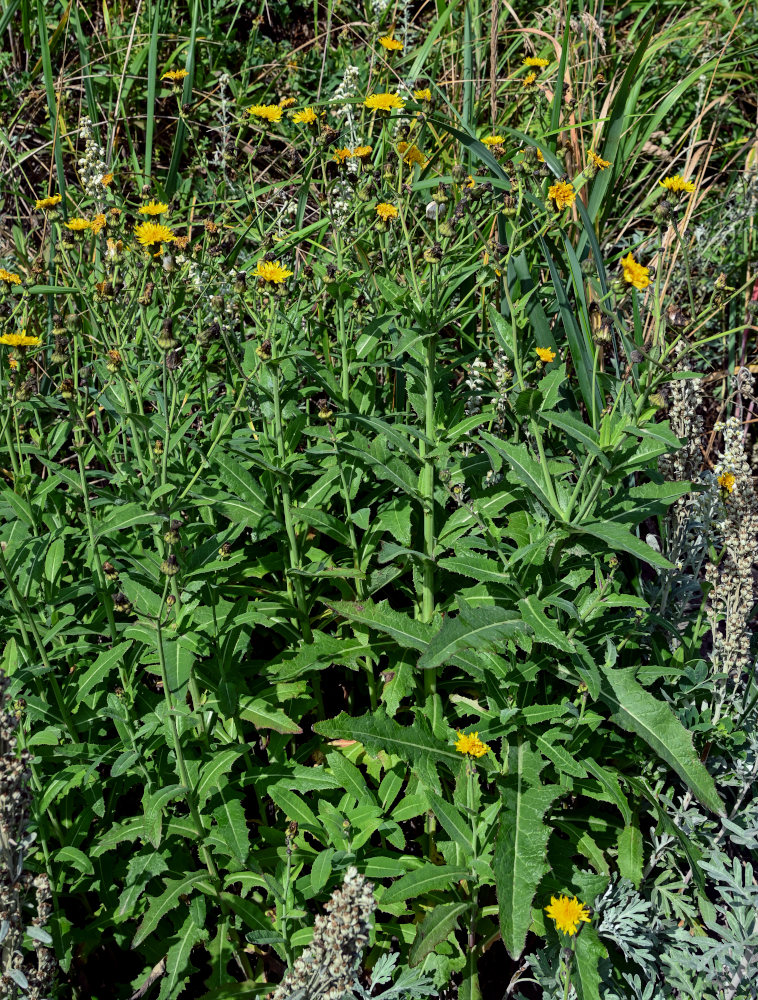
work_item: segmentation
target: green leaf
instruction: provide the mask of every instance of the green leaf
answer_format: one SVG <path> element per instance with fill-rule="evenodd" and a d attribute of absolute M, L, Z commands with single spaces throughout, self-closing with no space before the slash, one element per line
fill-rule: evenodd
<path fill-rule="evenodd" d="M 332 872 L 332 860 L 337 852 L 332 848 L 328 848 L 319 852 L 314 860 L 311 870 L 311 889 L 314 894 L 319 894 L 328 881 Z"/>
<path fill-rule="evenodd" d="M 374 714 L 370 713 L 353 719 L 344 712 L 334 719 L 321 721 L 313 726 L 314 731 L 330 739 L 350 739 L 362 743 L 371 754 L 385 751 L 399 756 L 411 764 L 424 785 L 441 794 L 441 788 L 435 769 L 436 763 L 445 763 L 453 770 L 457 770 L 461 760 L 460 755 L 450 747 L 435 738 L 424 725 L 423 717 L 419 717 L 413 725 L 404 727 L 388 717 L 380 708 Z"/>
<path fill-rule="evenodd" d="M 601 1000 L 600 988 L 601 980 L 599 969 L 599 962 L 609 956 L 607 950 L 600 940 L 594 927 L 586 923 L 581 925 L 581 929 L 576 938 L 575 951 L 576 968 L 578 973 L 578 977 L 573 977 L 573 982 L 577 992 L 578 1000 Z"/>
<path fill-rule="evenodd" d="M 625 826 L 618 836 L 618 865 L 620 876 L 629 879 L 634 885 L 638 889 L 642 879 L 643 855 L 643 838 L 636 821 Z"/>
<path fill-rule="evenodd" d="M 133 527 L 140 524 L 144 524 L 156 521 L 158 515 L 152 512 L 146 512 L 141 505 L 134 503 L 127 503 L 113 508 L 113 513 L 103 521 L 94 524 L 94 532 L 96 540 Z"/>
<path fill-rule="evenodd" d="M 635 668 L 616 669 L 600 663 L 600 668 L 604 677 L 600 697 L 613 711 L 613 720 L 626 730 L 638 735 L 665 761 L 675 770 L 703 805 L 719 814 L 723 814 L 723 804 L 717 792 L 713 779 L 694 751 L 691 737 L 667 705 L 659 701 L 635 680 Z"/>
<path fill-rule="evenodd" d="M 168 686 L 173 699 L 176 704 L 183 704 L 186 698 L 191 673 L 195 658 L 191 651 L 181 644 L 178 640 L 168 639 L 164 635 L 162 640 Z"/>
<path fill-rule="evenodd" d="M 470 869 L 448 865 L 437 865 L 427 862 L 421 867 L 407 874 L 393 882 L 384 892 L 378 905 L 380 909 L 385 905 L 393 904 L 417 897 L 433 891 L 449 891 L 452 884 L 470 876 Z"/>
<path fill-rule="evenodd" d="M 499 453 L 507 459 L 515 476 L 510 477 L 530 491 L 539 501 L 543 506 L 560 516 L 561 512 L 555 510 L 548 497 L 545 480 L 545 474 L 541 465 L 533 459 L 524 445 L 518 444 L 509 444 L 490 434 L 482 432 L 481 437 L 485 440 Z"/>
<path fill-rule="evenodd" d="M 119 662 L 123 660 L 132 644 L 132 640 L 127 640 L 101 653 L 89 668 L 79 682 L 76 691 L 76 703 L 81 702 L 93 688 L 103 681 Z"/>
<path fill-rule="evenodd" d="M 227 792 L 223 791 L 220 794 L 223 803 L 211 813 L 217 824 L 219 836 L 227 848 L 231 858 L 242 866 L 245 864 L 250 850 L 249 832 L 244 808 L 241 800 Z"/>
<path fill-rule="evenodd" d="M 575 649 L 573 642 L 563 633 L 557 623 L 547 615 L 545 603 L 535 596 L 531 594 L 529 597 L 520 599 L 518 603 L 523 621 L 533 630 L 535 639 L 540 642 L 546 643 L 565 652 L 572 653 Z"/>
<path fill-rule="evenodd" d="M 194 947 L 208 937 L 208 931 L 203 927 L 198 926 L 191 913 L 186 917 L 182 926 L 175 936 L 176 940 L 168 949 L 165 961 L 165 974 L 161 980 L 161 986 L 158 1000 L 176 1000 L 181 994 L 195 968 L 190 961 L 190 956 Z"/>
<path fill-rule="evenodd" d="M 465 820 L 456 807 L 430 790 L 427 794 L 431 807 L 447 834 L 472 857 L 474 853 L 474 848 L 472 839 L 471 822 Z"/>
<path fill-rule="evenodd" d="M 433 668 L 450 660 L 460 649 L 488 649 L 499 646 L 504 639 L 517 633 L 528 634 L 527 627 L 514 612 L 498 607 L 470 607 L 460 600 L 461 611 L 457 616 L 446 616 L 441 628 L 431 640 L 426 651 L 419 661 L 418 666 L 426 669 Z"/>
<path fill-rule="evenodd" d="M 409 953 L 409 967 L 415 967 L 456 929 L 460 918 L 472 905 L 468 902 L 453 902 L 438 905 L 429 912 L 418 928 L 417 933 Z"/>
<path fill-rule="evenodd" d="M 283 734 L 302 734 L 302 728 L 295 723 L 281 710 L 273 707 L 263 698 L 256 698 L 249 696 L 241 696 L 239 704 L 239 714 L 241 718 L 251 722 L 257 729 L 271 729 Z"/>
<path fill-rule="evenodd" d="M 226 777 L 231 773 L 233 764 L 240 756 L 246 752 L 243 747 L 236 747 L 220 751 L 202 767 L 196 793 L 198 809 L 202 809 L 207 799 L 218 790 L 222 777 Z"/>
<path fill-rule="evenodd" d="M 421 651 L 425 649 L 434 631 L 434 626 L 420 622 L 403 613 L 391 609 L 386 601 L 376 605 L 372 601 L 357 602 L 339 602 L 327 603 L 327 607 L 338 615 L 371 627 L 393 638 L 404 648 L 411 648 Z"/>
<path fill-rule="evenodd" d="M 502 799 L 503 805 L 496 842 L 493 866 L 495 875 L 502 939 L 508 953 L 515 960 L 522 954 L 531 920 L 531 907 L 539 883 L 547 871 L 546 852 L 551 829 L 543 823 L 543 817 L 561 791 L 558 786 L 540 786 L 539 777 L 543 764 L 539 755 L 527 743 L 521 743 L 518 747 L 512 748 L 510 755 L 510 775 L 502 782 Z"/>
<path fill-rule="evenodd" d="M 268 793 L 277 806 L 284 812 L 286 817 L 297 822 L 299 826 L 305 827 L 317 836 L 323 837 L 323 830 L 322 825 L 310 808 L 297 793 L 290 791 L 279 785 L 274 785 L 269 789 Z"/>
<path fill-rule="evenodd" d="M 193 888 L 208 879 L 207 871 L 190 873 L 176 880 L 164 880 L 164 892 L 159 896 L 151 899 L 148 909 L 139 926 L 130 947 L 136 948 L 156 929 L 162 918 L 174 909 L 179 903 L 181 895 L 188 895 Z"/>
<path fill-rule="evenodd" d="M 571 531 L 588 534 L 604 542 L 609 549 L 620 550 L 631 554 L 650 564 L 665 569 L 673 569 L 672 564 L 659 553 L 649 545 L 630 532 L 621 524 L 617 522 L 604 521 L 595 523 L 571 524 Z"/>

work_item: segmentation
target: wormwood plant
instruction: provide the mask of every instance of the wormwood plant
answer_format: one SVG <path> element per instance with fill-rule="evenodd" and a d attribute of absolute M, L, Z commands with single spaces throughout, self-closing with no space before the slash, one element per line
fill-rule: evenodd
<path fill-rule="evenodd" d="M 163 34 L 178 12 L 150 4 L 106 37 L 129 37 L 130 83 L 98 105 L 82 9 L 62 11 L 57 35 L 38 4 L 36 26 L 50 118 L 50 182 L 14 192 L 35 221 L 2 246 L 2 510 L 3 657 L 31 770 L 38 868 L 50 872 L 55 903 L 49 925 L 66 985 L 77 996 L 347 996 L 428 996 L 454 982 L 463 998 L 496 995 L 481 971 L 500 950 L 499 996 L 534 983 L 564 996 L 639 995 L 633 974 L 648 969 L 657 940 L 628 942 L 617 910 L 669 912 L 676 889 L 644 884 L 666 857 L 689 872 L 677 918 L 704 937 L 700 964 L 681 964 L 681 978 L 714 970 L 739 935 L 722 933 L 751 881 L 747 866 L 726 875 L 720 855 L 692 839 L 683 820 L 693 808 L 715 838 L 749 792 L 717 789 L 708 757 L 729 761 L 754 693 L 747 662 L 706 679 L 729 724 L 684 697 L 702 678 L 703 617 L 668 619 L 662 596 L 677 571 L 658 539 L 671 506 L 694 488 L 659 464 L 683 445 L 664 412 L 666 388 L 708 351 L 716 318 L 739 329 L 736 288 L 717 283 L 693 296 L 687 222 L 708 191 L 688 167 L 648 152 L 652 134 L 703 75 L 716 87 L 735 67 L 721 54 L 647 94 L 640 84 L 662 44 L 682 39 L 690 22 L 614 21 L 627 39 L 604 62 L 611 84 L 597 91 L 583 75 L 607 44 L 590 22 L 565 10 L 554 47 L 524 51 L 520 34 L 496 51 L 476 4 L 446 5 L 435 20 L 393 22 L 389 4 L 353 12 L 362 54 L 340 34 L 337 51 L 277 52 L 256 18 L 240 52 L 241 8 L 217 15 L 194 2 L 183 43 L 169 50 Z M 52 66 L 56 43 L 70 34 L 84 68 L 86 116 L 59 97 Z M 667 310 L 667 275 L 683 266 L 691 316 Z M 25 2 L 2 19 L 24 38 L 34 21 Z M 472 85 L 488 51 L 491 93 Z M 739 925 L 751 949 L 748 910 Z M 105 986 L 101 963 L 119 976 Z"/>

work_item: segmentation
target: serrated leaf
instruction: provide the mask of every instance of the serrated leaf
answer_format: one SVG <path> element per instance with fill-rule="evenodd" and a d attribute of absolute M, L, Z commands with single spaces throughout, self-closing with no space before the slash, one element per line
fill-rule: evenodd
<path fill-rule="evenodd" d="M 220 751 L 202 767 L 196 793 L 198 808 L 202 809 L 206 801 L 220 786 L 221 777 L 230 773 L 234 763 L 246 750 L 242 747 L 236 747 Z"/>
<path fill-rule="evenodd" d="M 629 553 L 646 562 L 664 569 L 673 569 L 672 564 L 653 548 L 626 529 L 621 523 L 609 521 L 585 523 L 580 525 L 572 524 L 572 531 L 588 534 L 604 542 L 609 549 L 618 550 Z"/>
<path fill-rule="evenodd" d="M 515 613 L 499 607 L 475 607 L 466 605 L 461 602 L 461 610 L 458 615 L 446 617 L 441 628 L 431 640 L 425 654 L 419 659 L 418 666 L 424 669 L 430 669 L 448 661 L 461 649 L 487 649 L 498 646 L 505 638 L 518 634 L 528 634 L 528 629 Z"/>
<path fill-rule="evenodd" d="M 216 822 L 219 836 L 228 849 L 230 857 L 241 865 L 245 864 L 250 850 L 249 833 L 245 812 L 242 802 L 227 791 L 220 791 L 220 796 L 223 803 L 213 811 L 212 815 Z"/>
<path fill-rule="evenodd" d="M 599 664 L 604 678 L 600 697 L 613 711 L 613 718 L 623 729 L 637 734 L 665 761 L 675 770 L 703 805 L 719 814 L 723 813 L 723 804 L 717 792 L 713 779 L 695 752 L 690 735 L 668 707 L 643 688 L 635 679 L 635 668 L 617 669 Z"/>
<path fill-rule="evenodd" d="M 540 502 L 544 507 L 560 515 L 560 511 L 555 511 L 548 497 L 546 490 L 545 476 L 541 465 L 533 459 L 524 445 L 510 444 L 488 433 L 482 432 L 482 438 L 488 442 L 497 452 L 506 458 L 520 484 L 529 490 Z"/>
<path fill-rule="evenodd" d="M 451 885 L 470 875 L 469 869 L 450 865 L 436 865 L 428 862 L 421 867 L 401 877 L 394 882 L 385 890 L 379 903 L 379 908 L 412 899 L 433 891 L 449 891 Z"/>
<path fill-rule="evenodd" d="M 493 866 L 495 877 L 502 939 L 508 953 L 515 960 L 522 953 L 531 921 L 531 906 L 539 883 L 548 869 L 546 851 L 551 829 L 543 823 L 543 817 L 560 792 L 559 786 L 540 786 L 539 774 L 543 765 L 539 755 L 524 742 L 511 751 L 511 772 L 502 784 L 502 810 L 495 847 Z"/>
<path fill-rule="evenodd" d="M 371 627 L 384 634 L 391 636 L 403 647 L 424 651 L 434 632 L 434 627 L 414 619 L 408 615 L 391 609 L 386 602 L 375 604 L 369 600 L 361 602 L 331 602 L 326 605 L 338 615 Z"/>
<path fill-rule="evenodd" d="M 436 763 L 445 763 L 456 772 L 461 759 L 460 755 L 437 739 L 424 727 L 420 717 L 412 726 L 404 727 L 390 719 L 382 709 L 373 714 L 368 713 L 362 717 L 352 718 L 343 712 L 333 720 L 325 720 L 314 725 L 314 731 L 331 739 L 350 739 L 360 741 L 371 754 L 382 750 L 399 756 L 411 764 L 424 785 L 440 793 L 441 789 L 435 769 Z"/>
<path fill-rule="evenodd" d="M 472 905 L 468 902 L 453 902 L 438 905 L 430 911 L 419 926 L 413 943 L 410 949 L 408 962 L 411 968 L 415 967 L 456 929 L 460 918 Z"/>
<path fill-rule="evenodd" d="M 208 872 L 195 872 L 175 880 L 164 879 L 164 892 L 150 901 L 149 907 L 138 928 L 131 945 L 133 949 L 138 946 L 156 929 L 162 918 L 170 912 L 178 905 L 180 896 L 189 894 L 193 887 L 208 879 Z"/>
<path fill-rule="evenodd" d="M 577 994 L 578 1000 L 601 1000 L 600 990 L 601 978 L 599 967 L 600 961 L 608 957 L 607 949 L 600 940 L 594 928 L 589 924 L 582 924 L 581 929 L 576 938 L 575 951 L 575 957 L 578 976 L 572 978 Z"/>
<path fill-rule="evenodd" d="M 161 980 L 161 986 L 158 1000 L 177 1000 L 183 991 L 192 972 L 196 971 L 190 960 L 192 949 L 200 942 L 207 939 L 209 933 L 205 928 L 197 926 L 191 914 L 186 917 L 182 926 L 175 936 L 177 940 L 169 947 L 165 961 L 165 973 Z"/>
<path fill-rule="evenodd" d="M 288 790 L 279 785 L 274 785 L 269 790 L 269 795 L 290 820 L 296 821 L 301 827 L 305 827 L 319 837 L 323 837 L 323 827 L 310 808 L 297 793 Z"/>
<path fill-rule="evenodd" d="M 283 734 L 302 734 L 302 729 L 281 710 L 270 705 L 266 699 L 247 696 L 241 696 L 239 700 L 239 714 L 241 718 L 251 722 L 258 729 L 271 729 Z"/>
<path fill-rule="evenodd" d="M 562 631 L 555 620 L 549 617 L 544 603 L 533 594 L 528 597 L 520 599 L 518 603 L 523 621 L 533 630 L 535 640 L 548 644 L 568 653 L 574 652 L 574 644 Z"/>
<path fill-rule="evenodd" d="M 113 648 L 104 651 L 99 655 L 79 681 L 76 690 L 76 704 L 82 701 L 97 684 L 101 683 L 115 667 L 125 656 L 132 644 L 132 639 L 116 644 Z"/>
<path fill-rule="evenodd" d="M 618 836 L 618 866 L 621 877 L 629 879 L 634 885 L 638 889 L 642 879 L 643 855 L 643 839 L 638 824 L 634 822 L 625 826 Z"/>
<path fill-rule="evenodd" d="M 471 823 L 466 821 L 455 806 L 430 790 L 427 795 L 431 807 L 449 837 L 467 852 L 467 856 L 473 856 L 474 852 L 471 829 Z"/>

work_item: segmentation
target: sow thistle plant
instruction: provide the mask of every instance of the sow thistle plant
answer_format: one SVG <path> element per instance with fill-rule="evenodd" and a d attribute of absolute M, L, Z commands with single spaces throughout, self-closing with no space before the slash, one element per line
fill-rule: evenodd
<path fill-rule="evenodd" d="M 696 578 L 687 601 L 668 600 L 678 568 L 666 533 L 693 492 L 698 445 L 678 467 L 685 367 L 714 350 L 694 319 L 672 323 L 663 275 L 687 262 L 685 222 L 652 215 L 658 184 L 695 202 L 691 164 L 650 162 L 660 92 L 634 89 L 655 58 L 643 25 L 622 29 L 591 88 L 582 68 L 601 56 L 597 34 L 560 30 L 558 58 L 492 51 L 491 93 L 472 82 L 491 35 L 456 9 L 415 37 L 385 4 L 372 26 L 356 19 L 299 52 L 296 84 L 291 53 L 252 21 L 241 64 L 235 14 L 215 10 L 224 30 L 210 47 L 198 4 L 185 46 L 166 48 L 176 29 L 164 4 L 135 12 L 136 75 L 113 98 L 102 147 L 94 126 L 62 102 L 63 141 L 52 115 L 36 154 L 48 172 L 15 182 L 31 223 L 2 246 L 0 573 L 4 584 L 2 659 L 32 789 L 33 834 L 23 863 L 51 880 L 53 912 L 42 909 L 64 980 L 79 995 L 315 998 L 513 995 L 528 980 L 565 998 L 628 994 L 627 974 L 651 968 L 602 910 L 620 881 L 663 916 L 671 896 L 684 933 L 704 936 L 703 962 L 744 935 L 709 907 L 709 888 L 726 883 L 701 834 L 747 838 L 735 808 L 747 803 L 750 768 L 733 763 L 755 699 L 750 647 L 752 488 L 745 434 L 748 393 L 726 420 L 709 496 L 721 506 L 704 589 Z M 739 283 L 728 274 L 708 306 L 733 330 Z M 85 70 L 90 44 L 74 11 L 60 31 Z M 68 65 L 43 29 L 45 94 Z M 684 76 L 678 95 L 689 102 L 699 76 Z M 714 668 L 702 681 L 708 629 Z M 559 67 L 581 109 L 555 83 Z M 735 87 L 732 61 L 724 57 L 724 86 Z M 673 11 L 664 43 L 684 24 Z M 105 983 L 102 967 L 131 982 Z M 19 923 L 13 948 L 29 951 Z M 115 63 L 116 35 L 102 41 Z M 689 123 L 673 137 L 685 149 Z"/>

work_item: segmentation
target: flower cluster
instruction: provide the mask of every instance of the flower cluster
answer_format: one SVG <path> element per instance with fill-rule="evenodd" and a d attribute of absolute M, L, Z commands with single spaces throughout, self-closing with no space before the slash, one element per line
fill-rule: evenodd
<path fill-rule="evenodd" d="M 340 1000 L 353 989 L 357 982 L 363 949 L 369 941 L 370 920 L 376 905 L 372 885 L 353 867 L 348 867 L 342 886 L 334 891 L 325 908 L 328 914 L 316 917 L 312 942 L 295 962 L 291 971 L 287 973 L 274 994 L 273 1000 L 280 1000 L 297 995 L 313 1000 Z"/>
<path fill-rule="evenodd" d="M 110 174 L 105 160 L 105 151 L 98 141 L 94 133 L 91 120 L 86 116 L 81 119 L 80 126 L 80 136 L 85 139 L 85 147 L 83 156 L 77 161 L 82 185 L 87 195 L 94 198 L 99 205 L 103 197 L 104 179 Z"/>

